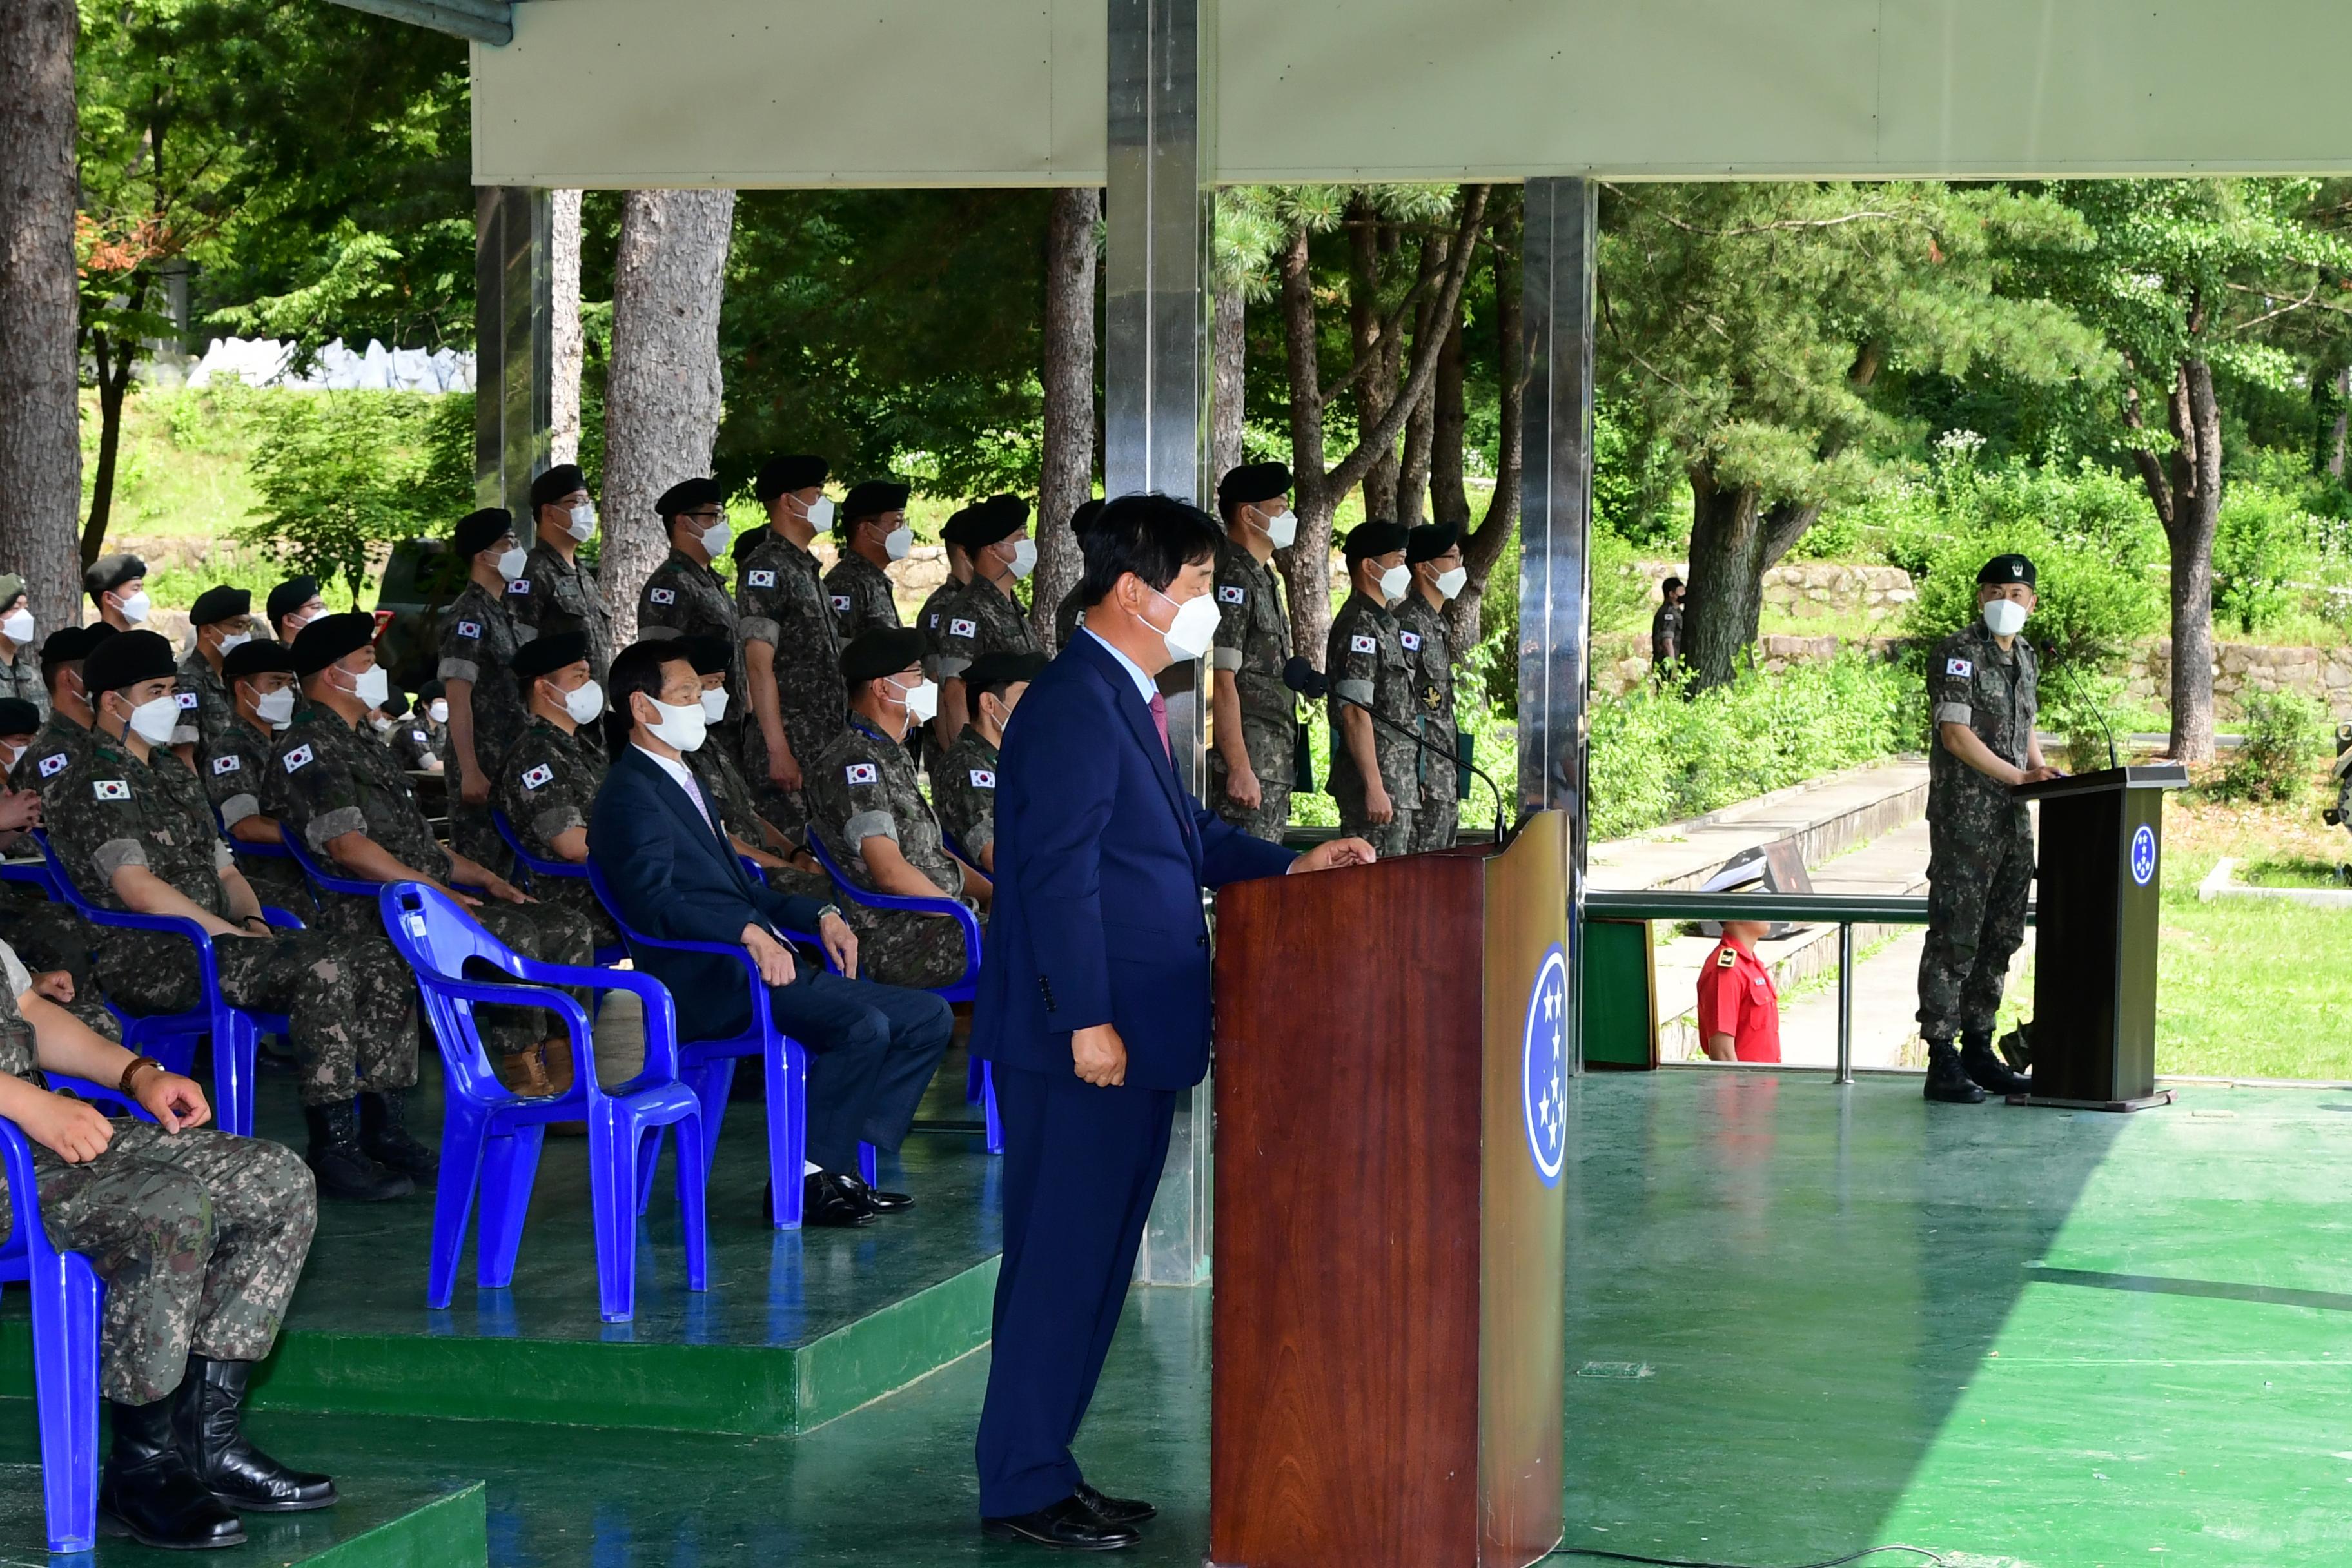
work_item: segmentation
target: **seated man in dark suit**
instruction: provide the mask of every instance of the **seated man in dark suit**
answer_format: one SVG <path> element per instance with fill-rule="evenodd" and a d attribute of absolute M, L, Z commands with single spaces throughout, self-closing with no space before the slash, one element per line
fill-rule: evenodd
<path fill-rule="evenodd" d="M 614 660 L 606 739 L 610 767 L 588 822 L 589 859 L 604 874 L 626 926 L 656 938 L 740 945 L 751 952 L 770 989 L 775 1025 L 809 1051 L 804 1224 L 856 1226 L 912 1205 L 911 1197 L 870 1188 L 856 1175 L 858 1142 L 897 1151 L 952 1033 L 951 1009 L 931 994 L 857 980 L 857 941 L 836 908 L 766 888 L 750 877 L 720 829 L 719 811 L 681 758 L 704 743 L 700 679 L 677 640 L 636 643 Z M 749 1013 L 740 965 L 715 955 L 633 947 L 635 964 L 669 987 L 682 1040 L 722 1037 L 740 1030 Z M 836 976 L 796 956 L 783 931 L 815 931 L 842 973 Z"/>

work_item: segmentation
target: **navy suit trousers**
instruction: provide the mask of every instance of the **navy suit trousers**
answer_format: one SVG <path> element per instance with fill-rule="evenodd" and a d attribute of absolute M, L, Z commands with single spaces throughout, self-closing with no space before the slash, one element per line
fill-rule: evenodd
<path fill-rule="evenodd" d="M 1003 1255 L 995 1299 L 992 1367 L 976 1442 L 982 1516 L 1004 1517 L 1038 1510 L 1069 1495 L 1083 1478 L 1070 1450 L 1097 1382 L 1116 1329 L 1166 1157 L 1177 1098 L 1172 1091 L 1088 1085 L 1068 1071 L 1041 1073 L 997 1065 L 993 1079 L 1003 1129 Z"/>
<path fill-rule="evenodd" d="M 887 1151 L 898 1150 L 953 1033 L 951 1006 L 931 993 L 818 973 L 790 985 L 770 988 L 775 1026 L 809 1052 L 806 1158 L 833 1173 L 856 1173 L 860 1140 Z"/>

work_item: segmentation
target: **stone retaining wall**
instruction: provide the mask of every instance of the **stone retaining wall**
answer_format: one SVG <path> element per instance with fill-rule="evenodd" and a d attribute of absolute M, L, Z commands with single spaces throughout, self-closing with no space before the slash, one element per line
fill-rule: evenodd
<path fill-rule="evenodd" d="M 1801 620 L 1861 614 L 1867 621 L 1877 622 L 1895 616 L 1917 596 L 1909 574 L 1901 568 L 1812 562 L 1784 563 L 1769 570 L 1762 580 L 1765 607 Z M 1667 574 L 1688 578 L 1686 563 L 1643 563 L 1643 570 L 1654 588 Z"/>

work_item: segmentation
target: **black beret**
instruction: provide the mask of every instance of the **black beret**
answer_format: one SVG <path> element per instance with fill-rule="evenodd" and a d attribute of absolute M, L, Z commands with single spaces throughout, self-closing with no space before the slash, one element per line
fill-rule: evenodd
<path fill-rule="evenodd" d="M 386 698 L 378 707 L 378 710 L 388 717 L 396 719 L 406 714 L 410 708 L 409 700 L 401 691 L 394 688 L 389 689 Z"/>
<path fill-rule="evenodd" d="M 225 658 L 223 663 L 224 678 L 231 681 L 270 672 L 293 673 L 297 668 L 288 646 L 268 639 L 256 638 L 233 649 Z"/>
<path fill-rule="evenodd" d="M 32 702 L 20 699 L 0 699 L 0 736 L 33 734 L 41 727 L 42 720 L 39 710 Z"/>
<path fill-rule="evenodd" d="M 101 641 L 87 654 L 82 666 L 82 680 L 85 692 L 93 698 L 103 692 L 120 689 L 145 680 L 174 678 L 177 672 L 171 645 L 161 634 L 143 630 L 131 630 Z"/>
<path fill-rule="evenodd" d="M 1419 525 L 1409 530 L 1406 542 L 1407 564 L 1433 560 L 1444 554 L 1462 541 L 1463 530 L 1460 524 L 1441 522 Z"/>
<path fill-rule="evenodd" d="M 959 509 L 950 515 L 941 531 L 942 543 L 968 551 L 973 548 L 970 537 L 973 527 L 981 521 L 985 509 L 985 503 L 974 503 Z"/>
<path fill-rule="evenodd" d="M 420 702 L 426 702 L 446 697 L 446 690 L 443 681 L 437 677 L 427 681 L 417 692 L 417 698 Z"/>
<path fill-rule="evenodd" d="M 1238 466 L 1227 471 L 1217 488 L 1217 500 L 1221 509 L 1244 504 L 1252 504 L 1288 493 L 1294 488 L 1291 470 L 1284 463 L 1269 461 Z"/>
<path fill-rule="evenodd" d="M 189 618 L 191 626 L 201 626 L 229 619 L 247 616 L 250 614 L 251 595 L 247 589 L 226 585 L 215 585 L 198 596 L 191 609 Z"/>
<path fill-rule="evenodd" d="M 291 651 L 297 673 L 306 679 L 373 642 L 374 632 L 373 616 L 356 611 L 322 616 L 308 624 L 297 635 Z"/>
<path fill-rule="evenodd" d="M 146 564 L 141 558 L 125 552 L 101 556 L 85 570 L 83 579 L 86 590 L 93 597 L 119 587 L 121 584 L 135 579 L 142 579 L 147 574 Z"/>
<path fill-rule="evenodd" d="M 512 515 L 504 508 L 484 508 L 468 514 L 458 521 L 453 534 L 452 548 L 455 554 L 467 561 L 513 531 Z"/>
<path fill-rule="evenodd" d="M 2031 588 L 2036 584 L 2036 569 L 2029 558 L 2021 554 L 2011 553 L 1995 556 L 1985 563 L 1976 577 L 1979 584 L 1997 584 L 2022 583 Z"/>
<path fill-rule="evenodd" d="M 109 623 L 101 621 L 89 624 L 82 629 L 85 640 L 82 658 L 93 652 L 105 641 L 120 634 L 119 629 Z"/>
<path fill-rule="evenodd" d="M 672 486 L 658 498 L 655 505 L 656 514 L 667 521 L 700 508 L 723 502 L 725 494 L 716 479 L 705 477 L 687 479 Z"/>
<path fill-rule="evenodd" d="M 679 654 L 690 663 L 698 676 L 729 673 L 732 661 L 732 645 L 728 639 L 709 635 L 691 635 L 675 639 Z"/>
<path fill-rule="evenodd" d="M 1073 512 L 1069 526 L 1074 534 L 1083 536 L 1099 515 L 1106 502 L 1101 498 L 1095 498 L 1081 503 Z"/>
<path fill-rule="evenodd" d="M 772 458 L 761 468 L 754 479 L 754 497 L 762 507 L 768 506 L 783 494 L 823 485 L 829 474 L 829 464 L 821 457 L 807 455 L 788 455 Z"/>
<path fill-rule="evenodd" d="M 1046 668 L 1051 659 L 1044 653 L 1002 650 L 984 654 L 971 661 L 961 677 L 969 690 L 991 689 L 1032 680 Z"/>
<path fill-rule="evenodd" d="M 975 551 L 995 543 L 1026 528 L 1028 521 L 1028 505 L 1017 496 L 999 495 L 965 510 L 966 521 L 961 541 L 967 551 Z"/>
<path fill-rule="evenodd" d="M 265 603 L 266 613 L 272 621 L 280 620 L 301 608 L 320 594 L 320 580 L 310 576 L 296 576 L 284 581 L 272 589 Z"/>
<path fill-rule="evenodd" d="M 533 510 L 551 504 L 576 491 L 587 489 L 583 472 L 577 464 L 560 464 L 550 468 L 534 479 L 530 489 L 529 499 Z"/>
<path fill-rule="evenodd" d="M 586 662 L 590 653 L 588 635 L 583 631 L 571 631 L 541 635 L 520 646 L 511 659 L 511 669 L 519 677 L 528 680 L 550 674 L 574 663 Z"/>
<path fill-rule="evenodd" d="M 46 667 L 79 660 L 87 654 L 90 641 L 89 627 L 68 626 L 52 633 L 40 646 L 40 658 Z"/>
<path fill-rule="evenodd" d="M 906 507 L 910 492 L 909 485 L 889 480 L 867 480 L 856 485 L 848 491 L 841 510 L 844 520 L 849 521 L 894 511 L 902 511 Z"/>
<path fill-rule="evenodd" d="M 1343 544 L 1343 556 L 1350 563 L 1402 550 L 1407 542 L 1407 530 L 1393 521 L 1374 520 L 1363 522 L 1349 532 Z"/>
<path fill-rule="evenodd" d="M 920 664 L 925 651 L 925 638 L 919 631 L 912 628 L 871 628 L 854 638 L 841 654 L 841 668 L 846 681 L 856 683 L 895 674 Z"/>

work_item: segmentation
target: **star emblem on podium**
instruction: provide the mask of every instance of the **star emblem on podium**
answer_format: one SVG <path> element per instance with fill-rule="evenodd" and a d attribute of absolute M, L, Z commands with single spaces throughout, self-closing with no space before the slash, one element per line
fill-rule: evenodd
<path fill-rule="evenodd" d="M 1547 1185 L 1556 1184 L 1564 1162 L 1566 1135 L 1565 1056 L 1568 1005 L 1564 955 L 1556 944 L 1547 954 L 1530 994 L 1523 1042 L 1523 1104 L 1529 1151 L 1538 1173 Z"/>

